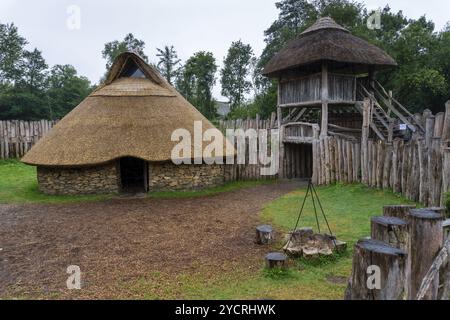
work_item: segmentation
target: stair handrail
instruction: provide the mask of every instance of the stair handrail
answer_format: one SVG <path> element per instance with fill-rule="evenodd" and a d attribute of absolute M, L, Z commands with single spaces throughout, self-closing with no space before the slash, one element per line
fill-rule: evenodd
<path fill-rule="evenodd" d="M 395 114 L 404 122 L 419 128 L 424 134 L 425 130 L 421 124 L 417 121 L 412 113 L 407 109 L 397 100 L 393 97 L 389 95 L 383 86 L 377 81 L 375 81 L 376 86 L 377 86 L 382 90 L 382 94 L 377 88 L 374 88 L 378 93 L 384 101 L 384 102 L 391 111 Z M 400 118 L 399 114 L 402 114 L 388 101 L 391 101 L 395 103 L 411 120 L 409 121 L 405 121 L 406 117 L 402 115 Z"/>

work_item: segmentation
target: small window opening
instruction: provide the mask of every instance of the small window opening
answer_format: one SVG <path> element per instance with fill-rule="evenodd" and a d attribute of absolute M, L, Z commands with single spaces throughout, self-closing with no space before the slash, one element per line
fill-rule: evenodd
<path fill-rule="evenodd" d="M 145 74 L 144 73 L 139 67 L 132 59 L 128 59 L 120 75 L 120 78 L 126 77 L 133 78 L 146 78 Z"/>

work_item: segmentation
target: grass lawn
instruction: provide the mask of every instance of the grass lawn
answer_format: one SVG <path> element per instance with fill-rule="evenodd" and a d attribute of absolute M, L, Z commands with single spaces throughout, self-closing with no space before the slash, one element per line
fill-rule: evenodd
<path fill-rule="evenodd" d="M 260 271 L 251 273 L 236 266 L 232 274 L 221 274 L 215 273 L 210 270 L 203 270 L 199 265 L 199 272 L 192 274 L 180 275 L 173 278 L 168 275 L 156 273 L 137 282 L 131 289 L 146 293 L 145 297 L 151 299 L 166 298 L 205 299 L 257 299 L 261 298 L 280 299 L 342 299 L 351 270 L 353 246 L 358 239 L 370 235 L 370 216 L 381 215 L 383 206 L 390 204 L 406 204 L 413 203 L 393 193 L 367 188 L 361 185 L 335 185 L 326 187 L 316 188 L 333 232 L 337 237 L 349 243 L 347 252 L 337 257 L 312 261 L 301 260 L 292 262 L 292 266 L 288 272 L 280 273 L 267 272 L 262 265 Z M 271 223 L 277 230 L 288 231 L 292 229 L 296 221 L 301 202 L 307 189 L 303 189 L 291 193 L 267 205 L 261 215 L 261 222 Z M 300 227 L 315 227 L 316 223 L 314 217 L 312 203 L 308 201 L 300 223 Z M 284 244 L 280 242 L 274 246 L 274 250 L 278 249 Z M 321 223 L 325 230 L 325 224 L 322 218 Z"/>

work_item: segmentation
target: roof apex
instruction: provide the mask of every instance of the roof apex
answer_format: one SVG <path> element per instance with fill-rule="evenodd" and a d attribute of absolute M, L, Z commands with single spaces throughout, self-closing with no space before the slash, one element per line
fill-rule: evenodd
<path fill-rule="evenodd" d="M 330 17 L 323 17 L 319 19 L 315 22 L 315 23 L 305 30 L 302 34 L 305 34 L 319 30 L 328 29 L 334 29 L 341 30 L 341 31 L 349 33 L 349 31 L 337 23 L 336 24 L 335 20 Z"/>

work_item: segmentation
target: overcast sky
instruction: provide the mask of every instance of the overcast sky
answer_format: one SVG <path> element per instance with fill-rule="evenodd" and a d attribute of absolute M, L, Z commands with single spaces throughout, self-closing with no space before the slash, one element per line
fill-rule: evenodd
<path fill-rule="evenodd" d="M 30 49 L 36 47 L 43 52 L 44 57 L 50 66 L 57 64 L 73 64 L 80 74 L 86 76 L 93 82 L 97 82 L 105 70 L 105 63 L 100 54 L 106 42 L 122 38 L 131 31 L 136 37 L 145 41 L 147 54 L 151 61 L 155 61 L 156 48 L 161 48 L 165 45 L 174 45 L 183 62 L 198 50 L 212 51 L 220 66 L 232 41 L 240 40 L 251 45 L 258 56 L 264 47 L 263 33 L 277 17 L 278 13 L 275 7 L 275 0 L 125 0 L 0 0 L 0 22 L 5 23 L 14 22 L 19 28 L 19 33 L 28 40 Z M 389 4 L 394 11 L 403 10 L 408 17 L 417 18 L 424 14 L 435 22 L 437 29 L 442 29 L 449 19 L 450 1 L 446 0 L 365 0 L 367 7 L 373 9 Z M 72 31 L 67 27 L 68 9 L 72 4 L 81 8 L 81 29 Z M 214 91 L 215 98 L 221 98 L 219 84 Z"/>

